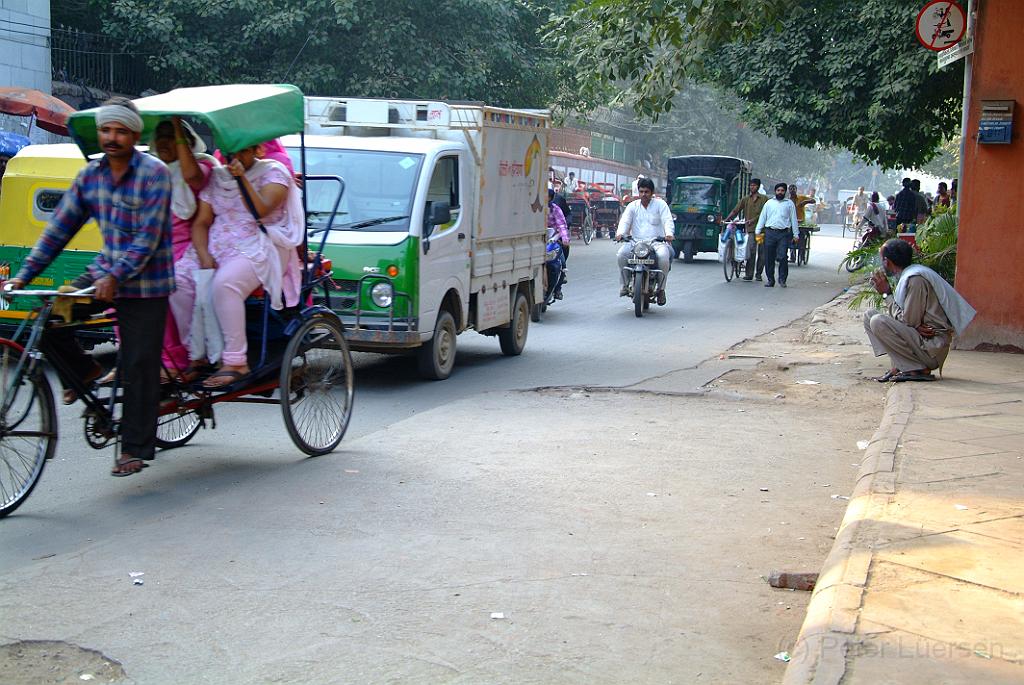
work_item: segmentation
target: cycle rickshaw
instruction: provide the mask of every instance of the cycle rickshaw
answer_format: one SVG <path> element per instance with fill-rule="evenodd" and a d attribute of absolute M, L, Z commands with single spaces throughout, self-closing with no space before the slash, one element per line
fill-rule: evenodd
<path fill-rule="evenodd" d="M 313 457 L 333 451 L 343 438 L 351 417 L 354 389 L 354 370 L 339 318 L 313 296 L 321 290 L 326 296 L 331 286 L 329 265 L 322 260 L 322 249 L 333 223 L 332 215 L 314 254 L 308 251 L 306 230 L 300 248 L 304 264 L 299 305 L 274 311 L 266 293 L 253 293 L 246 302 L 251 374 L 231 385 L 208 389 L 200 382 L 172 378 L 162 389 L 156 445 L 163 450 L 187 444 L 207 422 L 214 426 L 214 405 L 224 402 L 279 403 L 288 435 L 301 451 Z M 69 293 L 31 288 L 5 292 L 7 297 L 36 297 L 41 304 L 28 314 L 12 339 L 0 339 L 0 518 L 9 514 L 24 502 L 38 482 L 47 461 L 55 455 L 59 422 L 53 394 L 38 347 L 44 328 L 59 326 L 85 332 L 107 331 L 112 343 L 115 318 L 108 311 L 82 320 L 59 320 L 54 310 L 62 300 L 89 297 L 92 288 Z M 231 85 L 181 89 L 135 101 L 145 123 L 144 137 L 163 119 L 175 114 L 209 130 L 218 149 L 227 154 L 289 133 L 303 133 L 304 103 L 302 92 L 290 85 Z M 74 373 L 64 373 L 70 388 L 86 406 L 83 415 L 86 443 L 97 450 L 112 444 L 118 451 L 121 394 L 117 374 L 109 387 L 78 382 Z M 95 109 L 74 114 L 68 124 L 85 156 L 99 152 L 96 136 Z M 335 214 L 344 189 L 344 181 L 340 177 L 306 176 L 303 183 L 326 182 L 338 184 Z M 58 370 L 67 372 L 66 363 L 58 358 L 47 360 Z M 304 145 L 300 147 L 301 170 L 304 166 Z"/>

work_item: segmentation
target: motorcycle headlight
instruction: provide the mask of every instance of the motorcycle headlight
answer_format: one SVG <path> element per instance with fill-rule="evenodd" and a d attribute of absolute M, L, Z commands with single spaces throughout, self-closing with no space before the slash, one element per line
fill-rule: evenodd
<path fill-rule="evenodd" d="M 375 305 L 384 308 L 389 307 L 393 301 L 394 290 L 390 283 L 384 282 L 379 282 L 372 287 L 371 292 L 371 298 Z"/>
<path fill-rule="evenodd" d="M 711 214 L 708 214 L 706 218 L 709 223 L 713 223 L 716 219 L 715 215 Z"/>
<path fill-rule="evenodd" d="M 650 253 L 650 246 L 646 243 L 642 242 L 638 243 L 634 249 L 634 253 L 636 257 L 642 259 L 647 257 Z"/>

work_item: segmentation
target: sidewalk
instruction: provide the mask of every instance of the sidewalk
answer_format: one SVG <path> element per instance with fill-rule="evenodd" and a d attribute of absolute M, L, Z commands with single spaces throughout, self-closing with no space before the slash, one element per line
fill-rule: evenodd
<path fill-rule="evenodd" d="M 922 683 L 939 685 L 1024 682 L 1024 392 L 1024 355 L 953 351 L 947 361 L 945 378 L 941 382 L 892 384 L 889 388 L 884 418 L 869 445 L 843 523 L 822 571 L 783 682 L 787 685 Z"/>

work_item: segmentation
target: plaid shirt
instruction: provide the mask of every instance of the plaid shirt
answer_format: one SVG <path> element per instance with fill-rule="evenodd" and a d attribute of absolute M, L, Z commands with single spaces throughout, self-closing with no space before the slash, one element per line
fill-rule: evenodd
<path fill-rule="evenodd" d="M 27 283 L 49 265 L 90 218 L 96 219 L 103 239 L 103 247 L 87 270 L 93 281 L 109 275 L 118 282 L 117 297 L 148 298 L 167 296 L 174 290 L 174 278 L 170 205 L 171 183 L 168 168 L 157 158 L 135 151 L 125 175 L 116 183 L 106 157 L 90 162 L 79 174 L 63 197 L 52 218 L 16 277 Z"/>

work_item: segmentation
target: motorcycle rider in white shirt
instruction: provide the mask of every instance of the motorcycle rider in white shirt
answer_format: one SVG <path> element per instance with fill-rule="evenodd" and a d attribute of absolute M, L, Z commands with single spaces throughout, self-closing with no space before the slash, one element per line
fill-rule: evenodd
<path fill-rule="evenodd" d="M 665 284 L 671 267 L 672 249 L 670 244 L 674 236 L 674 222 L 670 209 L 665 201 L 654 197 L 654 182 L 647 177 L 638 180 L 638 198 L 627 205 L 620 218 L 615 239 L 620 242 L 628 236 L 638 239 L 651 240 L 658 237 L 664 237 L 668 243 L 654 242 L 652 246 L 657 260 L 657 268 L 662 271 L 656 303 L 663 306 L 666 302 Z M 628 287 L 624 270 L 632 250 L 631 244 L 620 247 L 617 256 L 622 285 L 620 291 L 620 296 L 628 296 Z"/>

